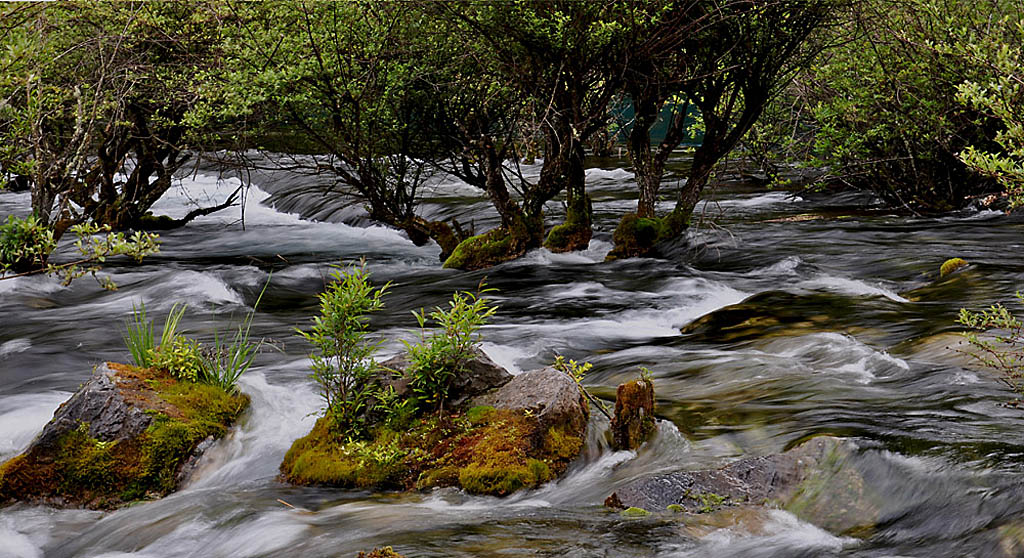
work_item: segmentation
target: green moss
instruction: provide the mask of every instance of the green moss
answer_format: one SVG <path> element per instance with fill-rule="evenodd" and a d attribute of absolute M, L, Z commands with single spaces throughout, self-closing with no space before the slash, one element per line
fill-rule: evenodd
<path fill-rule="evenodd" d="M 944 277 L 957 271 L 969 265 L 967 261 L 961 258 L 952 258 L 945 261 L 940 268 L 940 277 Z"/>
<path fill-rule="evenodd" d="M 629 517 L 633 518 L 646 517 L 651 515 L 651 512 L 639 507 L 630 507 L 626 509 L 619 512 L 622 517 Z"/>
<path fill-rule="evenodd" d="M 458 486 L 471 493 L 503 495 L 546 482 L 565 469 L 582 447 L 583 440 L 552 427 L 543 436 L 535 431 L 535 423 L 519 413 L 487 407 L 475 407 L 462 414 L 425 416 L 414 422 L 409 430 L 400 433 L 378 428 L 368 440 L 347 440 L 330 430 L 327 419 L 321 418 L 308 435 L 296 441 L 286 455 L 281 467 L 284 478 L 292 483 L 306 485 L 330 485 L 351 488 L 388 489 L 424 489 L 437 486 Z"/>
<path fill-rule="evenodd" d="M 544 247 L 553 252 L 559 253 L 577 250 L 583 250 L 587 248 L 592 236 L 592 230 L 590 224 L 583 224 L 570 222 L 554 226 L 549 232 L 547 237 L 544 243 Z"/>
<path fill-rule="evenodd" d="M 677 513 L 681 513 L 685 511 L 684 507 L 678 504 L 671 504 L 667 506 L 666 510 L 672 512 Z"/>
<path fill-rule="evenodd" d="M 640 217 L 632 213 L 623 216 L 613 234 L 613 249 L 607 256 L 606 260 L 613 260 L 644 256 L 650 254 L 656 244 L 671 238 L 677 234 L 674 227 L 675 214 L 671 214 L 664 219 Z"/>
<path fill-rule="evenodd" d="M 524 243 L 518 241 L 517 237 L 504 227 L 499 227 L 483 234 L 471 237 L 459 243 L 444 263 L 442 267 L 465 270 L 472 270 L 485 268 L 520 257 L 526 250 Z"/>
<path fill-rule="evenodd" d="M 54 448 L 35 448 L 5 463 L 0 469 L 0 500 L 61 498 L 65 504 L 99 508 L 110 508 L 145 497 L 165 495 L 176 488 L 178 471 L 183 462 L 205 438 L 222 436 L 249 403 L 245 395 L 232 395 L 212 386 L 182 382 L 161 371 L 116 365 L 110 365 L 118 374 L 119 387 L 141 402 L 156 407 L 147 411 L 154 418 L 146 432 L 134 439 L 105 442 L 91 437 L 87 423 L 58 437 Z"/>

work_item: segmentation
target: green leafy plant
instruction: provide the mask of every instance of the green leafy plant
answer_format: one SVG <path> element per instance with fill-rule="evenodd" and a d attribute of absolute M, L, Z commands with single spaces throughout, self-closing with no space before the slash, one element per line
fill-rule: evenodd
<path fill-rule="evenodd" d="M 479 330 L 498 310 L 482 294 L 489 291 L 481 283 L 479 293 L 455 292 L 447 310 L 438 306 L 428 314 L 424 311 L 413 312 L 421 329 L 420 341 L 416 343 L 404 342 L 410 359 L 408 371 L 411 375 L 410 386 L 416 395 L 418 404 L 421 408 L 442 410 L 444 401 L 455 377 L 463 372 L 480 342 Z M 428 333 L 427 324 L 428 318 L 440 326 L 438 330 Z"/>
<path fill-rule="evenodd" d="M 415 413 L 415 402 L 411 399 L 404 399 L 399 396 L 392 385 L 388 385 L 378 390 L 375 397 L 377 401 L 375 409 L 383 418 L 383 423 L 385 427 L 395 430 L 405 427 L 411 420 Z"/>
<path fill-rule="evenodd" d="M 269 284 L 269 277 L 252 309 L 238 326 L 231 340 L 222 340 L 219 333 L 215 331 L 213 345 L 201 351 L 202 369 L 199 380 L 204 383 L 219 387 L 230 393 L 236 393 L 238 379 L 249 369 L 264 343 L 264 339 L 252 340 L 250 335 L 253 317 Z"/>
<path fill-rule="evenodd" d="M 123 337 L 124 341 L 132 356 L 134 364 L 141 367 L 151 367 L 151 354 L 155 347 L 153 325 L 153 321 L 148 319 L 144 303 L 140 302 L 138 308 L 133 302 L 131 316 L 124 321 L 125 331 Z"/>
<path fill-rule="evenodd" d="M 153 367 L 166 370 L 172 375 L 180 380 L 191 382 L 198 382 L 203 368 L 203 361 L 200 347 L 198 342 L 176 334 L 169 342 L 163 342 L 151 352 L 151 363 Z"/>
<path fill-rule="evenodd" d="M 73 245 L 80 257 L 70 261 L 59 263 L 49 263 L 49 255 L 58 247 L 53 231 L 33 216 L 21 220 L 10 215 L 6 223 L 0 225 L 0 280 L 35 274 L 46 274 L 58 277 L 65 286 L 89 273 L 107 290 L 116 290 L 116 285 L 110 278 L 96 275 L 108 258 L 118 256 L 128 256 L 138 261 L 159 251 L 158 238 L 156 234 L 137 232 L 130 235 L 118 232 L 112 232 L 109 226 L 90 223 L 76 225 L 68 229 L 77 236 Z"/>
<path fill-rule="evenodd" d="M 967 353 L 985 365 L 999 371 L 1002 375 L 1002 379 L 1008 386 L 1019 394 L 1024 394 L 1024 324 L 1011 311 L 1000 303 L 978 312 L 962 309 L 956 322 L 971 329 L 961 334 L 973 349 Z M 1018 292 L 1016 296 L 1020 302 L 1024 304 L 1024 294 Z"/>
<path fill-rule="evenodd" d="M 4 223 L 0 224 L 0 275 L 10 272 L 20 273 L 45 266 L 50 253 L 56 249 L 56 242 L 52 231 L 33 215 L 24 218 L 20 218 L 10 215 Z"/>
<path fill-rule="evenodd" d="M 368 339 L 368 314 L 383 309 L 383 297 L 391 283 L 376 289 L 370 284 L 365 262 L 342 271 L 339 267 L 331 276 L 333 281 L 320 296 L 320 315 L 314 318 L 314 325 L 310 331 L 297 330 L 298 334 L 311 344 L 316 351 L 311 354 L 313 378 L 319 387 L 319 393 L 325 404 L 326 412 L 340 432 L 357 435 L 362 429 L 362 415 L 375 391 L 371 381 L 379 367 L 372 357 L 381 345 Z"/>
<path fill-rule="evenodd" d="M 592 369 L 592 364 L 587 362 L 582 363 L 578 363 L 574 360 L 567 360 L 561 355 L 557 355 L 552 365 L 553 368 L 567 374 L 578 384 L 582 382 L 586 375 Z"/>

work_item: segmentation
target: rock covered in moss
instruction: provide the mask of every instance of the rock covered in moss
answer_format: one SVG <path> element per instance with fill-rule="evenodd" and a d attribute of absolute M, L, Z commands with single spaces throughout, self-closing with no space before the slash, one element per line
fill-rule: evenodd
<path fill-rule="evenodd" d="M 966 260 L 957 257 L 946 260 L 940 267 L 940 277 L 945 277 L 962 269 L 969 265 Z"/>
<path fill-rule="evenodd" d="M 396 552 L 390 547 L 375 548 L 369 553 L 359 552 L 358 557 L 356 558 L 404 558 L 402 555 Z"/>
<path fill-rule="evenodd" d="M 638 379 L 618 386 L 616 396 L 614 415 L 611 422 L 612 442 L 613 447 L 618 450 L 632 450 L 637 448 L 650 438 L 656 430 L 654 415 L 654 391 L 652 382 L 642 379 Z"/>
<path fill-rule="evenodd" d="M 585 430 L 589 413 L 586 401 L 575 381 L 566 374 L 550 367 L 521 373 L 503 386 L 491 393 L 472 399 L 471 406 L 490 406 L 495 408 L 523 412 L 539 423 L 542 429 L 558 427 L 575 436 L 581 436 Z"/>
<path fill-rule="evenodd" d="M 108 363 L 96 368 L 92 377 L 66 402 L 59 407 L 52 419 L 25 452 L 0 465 L 0 502 L 27 501 L 65 507 L 109 508 L 143 498 L 163 496 L 180 486 L 204 449 L 211 445 L 210 441 L 223 436 L 248 404 L 248 398 L 240 394 L 229 394 L 217 387 L 180 381 L 161 371 Z"/>
<path fill-rule="evenodd" d="M 728 506 L 769 504 L 784 508 L 809 522 L 836 533 L 856 535 L 865 533 L 879 518 L 877 498 L 851 461 L 855 448 L 851 443 L 832 437 L 816 437 L 784 453 L 741 460 L 719 469 L 664 474 L 634 481 L 622 487 L 606 499 L 605 506 L 621 509 L 633 507 L 657 510 L 673 509 L 693 513 L 709 513 Z"/>
<path fill-rule="evenodd" d="M 535 487 L 561 474 L 582 451 L 587 419 L 586 403 L 574 381 L 565 374 L 551 368 L 520 374 L 491 393 L 474 398 L 460 408 L 445 406 L 448 412 L 424 414 L 398 432 L 377 424 L 368 439 L 355 440 L 336 430 L 328 417 L 319 419 L 311 432 L 294 443 L 283 460 L 281 469 L 283 480 L 300 485 L 320 485 L 377 490 L 405 490 L 452 486 L 477 494 L 506 495 L 523 488 Z"/>

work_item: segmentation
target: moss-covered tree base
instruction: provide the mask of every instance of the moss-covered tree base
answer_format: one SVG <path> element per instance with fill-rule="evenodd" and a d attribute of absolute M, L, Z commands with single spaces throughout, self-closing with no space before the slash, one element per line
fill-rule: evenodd
<path fill-rule="evenodd" d="M 466 270 L 484 269 L 504 262 L 513 260 L 524 255 L 529 247 L 529 238 L 525 230 L 511 230 L 505 227 L 499 227 L 482 234 L 471 237 L 458 244 L 450 256 L 445 260 L 443 267 L 448 268 Z"/>
<path fill-rule="evenodd" d="M 122 397 L 151 417 L 148 427 L 138 436 L 124 439 L 100 440 L 90 435 L 90 425 L 84 422 L 62 432 L 50 442 L 33 444 L 27 451 L 0 465 L 0 502 L 25 501 L 66 507 L 111 508 L 136 500 L 163 496 L 177 488 L 182 467 L 204 439 L 222 437 L 250 402 L 243 394 L 230 394 L 215 386 L 178 381 L 165 372 L 108 363 L 107 367 L 115 372 L 115 384 Z"/>
<path fill-rule="evenodd" d="M 653 384 L 649 380 L 639 379 L 619 385 L 617 389 L 614 416 L 611 422 L 611 428 L 613 440 L 613 447 L 618 450 L 633 450 L 638 448 L 652 436 L 656 430 L 654 411 L 655 402 Z"/>
<path fill-rule="evenodd" d="M 549 250 L 556 253 L 584 250 L 588 248 L 592 235 L 592 229 L 589 224 L 567 223 L 555 226 L 550 230 L 544 243 L 544 247 Z"/>
<path fill-rule="evenodd" d="M 447 486 L 459 487 L 473 494 L 506 495 L 520 489 L 534 487 L 561 473 L 582 448 L 583 439 L 554 426 L 541 432 L 536 421 L 521 412 L 483 407 L 474 407 L 463 413 L 432 415 L 419 419 L 400 433 L 381 427 L 366 441 L 348 441 L 332 429 L 329 418 L 320 418 L 310 433 L 296 441 L 286 455 L 281 467 L 284 480 L 299 485 L 320 485 L 377 490 L 405 490 Z"/>
<path fill-rule="evenodd" d="M 625 214 L 613 233 L 613 250 L 606 256 L 606 261 L 653 255 L 657 244 L 679 236 L 686 228 L 686 220 L 677 213 L 673 212 L 663 218 L 650 218 L 640 217 L 633 213 Z"/>

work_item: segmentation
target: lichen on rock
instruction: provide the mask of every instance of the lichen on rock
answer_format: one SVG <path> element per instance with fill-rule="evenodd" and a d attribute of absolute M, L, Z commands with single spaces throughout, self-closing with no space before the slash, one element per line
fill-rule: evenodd
<path fill-rule="evenodd" d="M 957 257 L 946 260 L 940 267 L 940 278 L 945 277 L 962 269 L 970 265 L 967 261 L 958 257 Z"/>
<path fill-rule="evenodd" d="M 243 394 L 230 394 L 215 386 L 180 381 L 159 370 L 108 363 L 98 367 L 89 381 L 55 412 L 55 416 L 25 452 L 0 465 L 0 503 L 27 501 L 65 507 L 112 508 L 135 500 L 165 496 L 182 484 L 189 469 L 186 464 L 194 461 L 204 441 L 222 437 L 250 402 Z"/>

